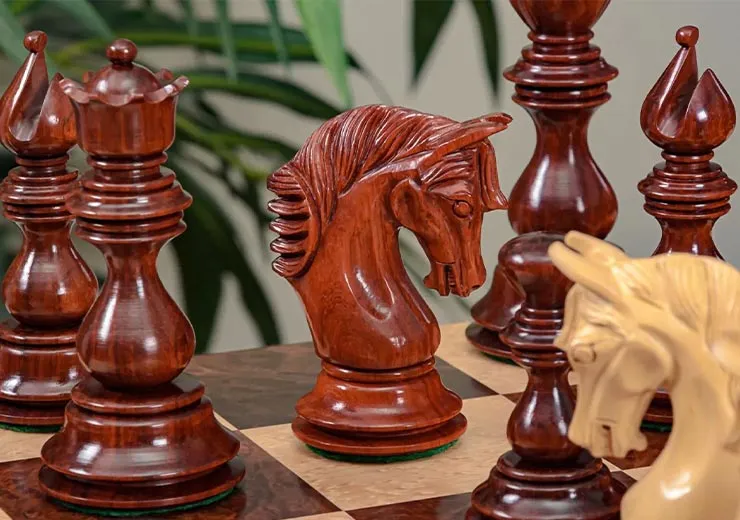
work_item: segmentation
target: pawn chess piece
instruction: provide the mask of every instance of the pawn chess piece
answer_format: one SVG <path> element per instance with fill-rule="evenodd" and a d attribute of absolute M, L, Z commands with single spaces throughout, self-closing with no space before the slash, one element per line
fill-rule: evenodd
<path fill-rule="evenodd" d="M 70 393 L 82 375 L 75 347 L 78 326 L 95 299 L 98 281 L 76 251 L 70 239 L 70 230 L 73 218 L 65 208 L 65 201 L 78 184 L 78 171 L 67 168 L 68 151 L 76 144 L 76 131 L 73 107 L 60 87 L 61 75 L 48 78 L 44 53 L 47 37 L 43 32 L 35 31 L 26 36 L 24 43 L 29 55 L 0 100 L 0 140 L 16 157 L 17 167 L 11 170 L 0 187 L 0 200 L 4 205 L 4 216 L 18 224 L 23 233 L 22 248 L 5 274 L 3 282 L 3 299 L 12 318 L 0 324 L 0 422 L 25 431 L 38 431 L 61 426 Z"/>
<path fill-rule="evenodd" d="M 528 371 L 527 385 L 509 419 L 506 432 L 512 449 L 501 456 L 486 480 L 474 490 L 466 520 L 503 519 L 527 520 L 539 518 L 562 520 L 581 518 L 605 520 L 617 518 L 624 487 L 613 478 L 603 462 L 569 440 L 566 435 L 567 427 L 571 420 L 576 397 L 568 382 L 569 365 L 565 355 L 552 344 L 562 325 L 564 300 L 571 284 L 550 261 L 547 253 L 550 245 L 562 239 L 562 235 L 538 232 L 523 234 L 507 242 L 500 250 L 498 265 L 524 289 L 526 297 L 514 320 L 500 335 L 502 341 L 511 349 L 514 361 Z"/>
<path fill-rule="evenodd" d="M 314 132 L 291 161 L 271 175 L 267 186 L 279 197 L 268 204 L 279 217 L 270 226 L 279 236 L 270 247 L 279 254 L 273 265 L 276 272 L 289 280 L 303 301 L 318 357 L 323 361 L 315 388 L 298 402 L 293 431 L 299 439 L 325 455 L 353 460 L 357 457 L 419 456 L 436 452 L 458 439 L 466 428 L 461 399 L 443 386 L 433 360 L 441 338 L 437 321 L 410 281 L 400 257 L 398 233 L 400 226 L 414 233 L 430 260 L 431 272 L 424 283 L 444 296 L 451 292 L 464 297 L 484 282 L 485 270 L 479 249 L 483 212 L 506 207 L 506 199 L 499 189 L 494 150 L 486 138 L 506 128 L 511 119 L 503 114 L 495 114 L 463 123 L 402 108 L 373 105 L 354 109 L 331 119 Z"/>
<path fill-rule="evenodd" d="M 81 186 L 68 200 L 67 209 L 77 217 L 77 234 L 100 249 L 107 260 L 108 274 L 99 296 L 82 323 L 77 344 L 79 357 L 91 375 L 75 387 L 65 414 L 65 427 L 42 447 L 43 464 L 39 474 L 40 487 L 53 498 L 102 514 L 175 507 L 213 500 L 231 491 L 243 477 L 245 469 L 237 454 L 241 443 L 217 423 L 210 400 L 204 397 L 204 385 L 183 372 L 194 352 L 195 342 L 192 325 L 163 287 L 156 269 L 156 256 L 166 243 L 184 231 L 183 212 L 193 202 L 176 181 L 174 172 L 161 166 L 174 139 L 176 100 L 188 81 L 163 70 L 156 74 L 134 63 L 137 48 L 129 40 L 116 40 L 106 51 L 111 64 L 96 73 L 86 73 L 84 86 L 67 79 L 60 84 L 75 106 L 80 147 L 89 154 L 88 162 L 92 168 L 82 177 Z"/>
<path fill-rule="evenodd" d="M 722 258 L 712 238 L 712 230 L 716 221 L 730 210 L 730 197 L 737 188 L 737 184 L 726 175 L 719 164 L 712 162 L 714 148 L 720 146 L 732 133 L 736 120 L 735 108 L 729 96 L 713 72 L 708 68 L 699 79 L 695 45 L 700 34 L 696 27 L 686 26 L 677 31 L 676 40 L 681 47 L 661 77 L 648 94 L 642 107 L 640 121 L 645 135 L 656 145 L 663 149 L 662 156 L 665 161 L 655 165 L 652 172 L 637 187 L 645 197 L 644 209 L 658 220 L 663 234 L 654 254 L 681 252 Z M 646 415 L 647 420 L 654 423 L 671 424 L 671 407 L 667 392 L 661 388 L 657 393 Z"/>
<path fill-rule="evenodd" d="M 553 243 L 549 252 L 555 265 L 576 284 L 567 295 L 564 324 L 555 344 L 566 352 L 572 366 L 579 376 L 578 399 L 568 435 L 573 442 L 589 450 L 595 456 L 624 456 L 631 450 L 645 450 L 648 441 L 640 431 L 640 423 L 652 396 L 661 385 L 670 389 L 674 415 L 673 428 L 665 448 L 648 471 L 622 498 L 621 520 L 735 520 L 740 502 L 740 364 L 740 272 L 724 262 L 710 257 L 679 253 L 632 260 L 617 248 L 590 236 L 572 231 L 563 243 Z"/>
<path fill-rule="evenodd" d="M 508 214 L 512 229 L 519 235 L 531 232 L 565 233 L 571 230 L 579 230 L 602 238 L 606 236 L 614 225 L 617 214 L 617 198 L 608 181 L 592 157 L 587 140 L 588 126 L 595 111 L 610 99 L 608 84 L 619 72 L 603 59 L 600 48 L 591 43 L 594 34 L 591 30 L 607 8 L 611 0 L 511 0 L 511 4 L 530 30 L 531 45 L 522 49 L 521 58 L 504 72 L 504 77 L 515 84 L 514 101 L 525 109 L 533 120 L 537 134 L 537 144 L 530 160 L 511 192 Z M 483 352 L 499 359 L 512 359 L 511 349 L 499 336 L 511 324 L 525 296 L 514 280 L 509 279 L 505 270 L 496 268 L 490 290 L 472 309 L 473 323 L 465 333 L 473 345 Z"/>

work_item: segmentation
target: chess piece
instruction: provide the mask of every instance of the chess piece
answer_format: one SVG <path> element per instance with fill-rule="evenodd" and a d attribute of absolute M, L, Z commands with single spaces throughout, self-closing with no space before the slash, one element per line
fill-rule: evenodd
<path fill-rule="evenodd" d="M 65 209 L 65 200 L 78 185 L 78 171 L 67 168 L 68 151 L 76 144 L 74 109 L 60 87 L 61 74 L 48 79 L 44 50 L 47 38 L 43 32 L 35 31 L 25 37 L 24 43 L 29 55 L 0 100 L 0 140 L 16 157 L 17 167 L 11 170 L 0 187 L 0 200 L 4 205 L 4 216 L 18 224 L 23 234 L 22 247 L 6 273 L 3 282 L 3 298 L 12 318 L 0 324 L 0 422 L 31 430 L 61 426 L 70 392 L 82 375 L 75 348 L 77 328 L 93 302 L 97 289 L 97 281 L 70 241 L 72 217 Z"/>
<path fill-rule="evenodd" d="M 242 479 L 245 469 L 237 454 L 241 443 L 217 423 L 210 400 L 204 397 L 204 386 L 192 377 L 182 373 L 194 353 L 195 340 L 191 324 L 162 285 L 156 269 L 156 257 L 165 243 L 185 231 L 183 212 L 193 201 L 182 189 L 171 170 L 161 166 L 174 139 L 176 99 L 189 80 L 164 70 L 156 74 L 134 63 L 137 49 L 129 40 L 115 40 L 106 51 L 111 64 L 96 73 L 86 73 L 84 85 L 66 79 L 60 84 L 76 110 L 78 139 L 91 167 L 66 205 L 77 220 L 76 233 L 102 250 L 108 265 L 108 275 L 99 296 L 81 324 L 77 346 L 79 358 L 91 375 L 75 387 L 66 411 L 64 428 L 43 446 L 41 456 L 44 464 L 39 474 L 40 487 L 53 498 L 78 506 L 107 510 L 143 510 L 191 504 L 229 492 Z"/>
<path fill-rule="evenodd" d="M 722 144 L 732 133 L 736 119 L 735 109 L 731 99 L 713 72 L 708 68 L 699 79 L 695 46 L 699 36 L 698 28 L 686 25 L 677 31 L 676 40 L 681 47 L 661 77 L 648 94 L 642 107 L 640 120 L 643 131 L 653 143 L 663 149 L 662 156 L 665 161 L 655 165 L 652 172 L 637 187 L 645 196 L 645 210 L 659 221 L 662 233 L 661 241 L 653 254 L 680 252 L 722 258 L 712 238 L 712 230 L 717 219 L 730 210 L 729 199 L 738 186 L 722 170 L 720 165 L 711 161 L 714 149 Z M 646 415 L 648 421 L 660 423 L 671 423 L 671 407 L 667 391 L 660 389 Z"/>
<path fill-rule="evenodd" d="M 500 457 L 486 481 L 474 490 L 467 520 L 544 518 L 563 520 L 576 518 L 603 519 L 616 518 L 624 487 L 614 479 L 602 461 L 568 440 L 566 433 L 575 405 L 575 396 L 568 382 L 569 365 L 565 354 L 556 348 L 553 342 L 562 324 L 565 296 L 571 284 L 550 261 L 547 253 L 549 245 L 562 239 L 562 235 L 534 232 L 515 237 L 503 246 L 499 255 L 499 266 L 524 290 L 526 297 L 514 320 L 500 335 L 501 340 L 511 348 L 514 360 L 528 371 L 528 383 L 509 419 L 507 433 L 512 449 Z"/>
<path fill-rule="evenodd" d="M 711 257 L 680 253 L 633 260 L 615 247 L 575 231 L 566 235 L 565 244 L 554 243 L 549 252 L 556 266 L 576 284 L 567 296 L 563 328 L 555 343 L 566 352 L 573 368 L 579 376 L 578 402 L 567 436 L 596 455 L 624 457 L 630 450 L 644 450 L 648 444 L 639 426 L 650 399 L 661 384 L 670 389 L 674 413 L 673 429 L 665 447 L 646 475 L 631 487 L 622 501 L 621 520 L 735 520 L 740 500 L 737 490 L 740 485 L 740 334 L 740 273 L 728 264 Z"/>
<path fill-rule="evenodd" d="M 434 366 L 434 354 L 441 340 L 437 321 L 410 281 L 400 258 L 398 228 L 408 228 L 422 244 L 432 268 L 424 283 L 440 293 L 465 296 L 484 282 L 485 271 L 480 254 L 480 236 L 483 212 L 506 207 L 506 199 L 499 189 L 494 151 L 486 137 L 505 129 L 511 117 L 499 113 L 462 123 L 402 108 L 375 105 L 357 108 L 333 118 L 316 130 L 291 161 L 270 176 L 267 187 L 279 197 L 268 204 L 279 217 L 270 226 L 280 236 L 270 246 L 279 256 L 273 264 L 275 272 L 288 279 L 303 301 L 318 357 L 323 361 L 315 388 L 298 402 L 293 429 L 298 438 L 320 452 L 365 457 L 401 456 L 441 449 L 457 439 L 467 428 L 459 397 L 444 387 Z"/>
<path fill-rule="evenodd" d="M 604 61 L 599 48 L 589 43 L 593 35 L 591 29 L 608 6 L 610 0 L 511 0 L 513 7 L 530 29 L 529 38 L 533 43 L 523 49 L 521 60 L 504 72 L 505 78 L 515 83 L 514 101 L 525 109 L 533 119 L 537 134 L 537 143 L 532 157 L 511 192 L 508 213 L 512 227 L 517 234 L 540 231 L 563 234 L 571 230 L 579 230 L 601 238 L 606 236 L 614 225 L 617 213 L 617 202 L 615 194 L 591 155 L 587 142 L 588 123 L 595 110 L 610 99 L 606 84 L 617 76 L 618 70 Z M 500 340 L 499 334 L 511 323 L 524 298 L 522 290 L 497 267 L 490 290 L 472 309 L 473 323 L 466 332 L 468 339 L 481 351 L 499 358 L 511 358 L 511 349 Z"/>

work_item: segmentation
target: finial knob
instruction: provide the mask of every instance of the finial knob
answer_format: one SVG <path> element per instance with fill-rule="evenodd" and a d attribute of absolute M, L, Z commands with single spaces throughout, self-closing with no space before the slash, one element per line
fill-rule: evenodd
<path fill-rule="evenodd" d="M 26 49 L 30 52 L 34 53 L 38 53 L 44 50 L 46 46 L 48 38 L 46 34 L 42 31 L 37 30 L 28 33 L 24 39 L 24 45 Z"/>
<path fill-rule="evenodd" d="M 137 55 L 137 47 L 133 42 L 127 39 L 117 39 L 108 46 L 106 54 L 109 60 L 113 63 L 119 65 L 126 65 L 130 66 L 136 57 Z"/>
<path fill-rule="evenodd" d="M 698 41 L 699 35 L 699 30 L 696 26 L 688 26 L 680 27 L 676 33 L 676 42 L 685 47 L 691 47 L 695 46 Z"/>

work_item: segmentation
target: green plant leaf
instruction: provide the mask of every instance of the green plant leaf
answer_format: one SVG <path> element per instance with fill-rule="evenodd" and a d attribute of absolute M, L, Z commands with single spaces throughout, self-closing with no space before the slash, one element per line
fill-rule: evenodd
<path fill-rule="evenodd" d="M 78 25 L 85 26 L 92 34 L 105 39 L 109 42 L 115 38 L 114 32 L 94 7 L 86 0 L 54 0 L 60 8 L 68 12 L 75 20 Z"/>
<path fill-rule="evenodd" d="M 295 0 L 296 5 L 305 31 L 319 60 L 330 75 L 346 109 L 352 105 L 352 95 L 349 86 L 347 70 L 348 66 L 343 37 L 340 5 L 339 0 Z"/>
<path fill-rule="evenodd" d="M 198 25 L 199 25 L 198 21 L 195 14 L 191 0 L 180 0 L 180 6 L 184 13 L 185 17 L 185 23 L 187 30 L 188 35 L 192 37 L 197 37 L 199 33 Z"/>
<path fill-rule="evenodd" d="M 487 70 L 492 91 L 496 101 L 498 97 L 501 76 L 499 68 L 500 59 L 499 50 L 499 35 L 495 10 L 492 0 L 471 0 L 477 18 L 480 31 L 481 41 L 484 52 Z"/>
<path fill-rule="evenodd" d="M 254 73 L 241 72 L 236 83 L 230 82 L 223 73 L 217 69 L 197 69 L 180 72 L 190 78 L 189 89 L 197 91 L 220 91 L 238 96 L 272 102 L 304 115 L 321 119 L 328 119 L 340 113 L 338 108 L 305 89 L 293 83 Z"/>
<path fill-rule="evenodd" d="M 11 0 L 8 6 L 11 12 L 15 15 L 19 15 L 24 13 L 31 7 L 33 3 L 38 0 Z"/>
<path fill-rule="evenodd" d="M 290 58 L 288 53 L 282 26 L 279 6 L 276 0 L 265 0 L 266 5 L 269 15 L 269 24 L 271 36 L 274 43 L 279 60 L 282 62 L 287 71 L 290 71 Z"/>
<path fill-rule="evenodd" d="M 0 0 L 0 50 L 17 64 L 22 63 L 28 55 L 28 53 L 23 44 L 25 32 L 20 22 L 10 9 L 4 0 Z"/>
<path fill-rule="evenodd" d="M 223 53 L 227 61 L 227 65 L 226 69 L 230 80 L 236 82 L 238 74 L 238 69 L 236 51 L 229 11 L 229 5 L 228 0 L 215 0 L 219 31 Z"/>
<path fill-rule="evenodd" d="M 455 0 L 413 0 L 412 27 L 413 59 L 413 73 L 412 84 L 416 85 L 421 72 L 444 25 L 448 18 Z"/>
<path fill-rule="evenodd" d="M 210 241 L 208 245 L 202 244 L 198 246 L 210 251 L 210 261 L 217 257 L 227 271 L 232 273 L 238 282 L 242 301 L 252 317 L 262 339 L 265 344 L 278 344 L 280 340 L 276 320 L 268 298 L 257 277 L 252 270 L 240 245 L 235 239 L 236 231 L 231 221 L 213 197 L 196 182 L 193 175 L 184 175 L 179 178 L 183 186 L 194 198 L 194 204 L 186 211 L 194 214 L 189 222 L 197 219 L 205 232 L 209 235 Z M 187 167 L 176 160 L 174 162 L 179 172 L 186 171 Z"/>

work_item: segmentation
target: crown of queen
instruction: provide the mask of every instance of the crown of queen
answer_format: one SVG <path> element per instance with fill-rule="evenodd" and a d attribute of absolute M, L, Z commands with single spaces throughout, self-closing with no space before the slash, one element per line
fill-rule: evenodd
<path fill-rule="evenodd" d="M 133 62 L 137 54 L 137 49 L 133 42 L 125 39 L 117 39 L 109 46 L 106 53 L 110 64 L 95 73 L 88 72 L 83 77 L 83 85 L 67 78 L 61 81 L 61 88 L 73 103 L 77 117 L 78 142 L 81 148 L 91 155 L 113 158 L 120 157 L 143 157 L 161 154 L 173 143 L 175 132 L 175 111 L 178 94 L 188 85 L 188 79 L 183 75 L 176 79 L 168 69 L 162 69 L 156 73 Z"/>

